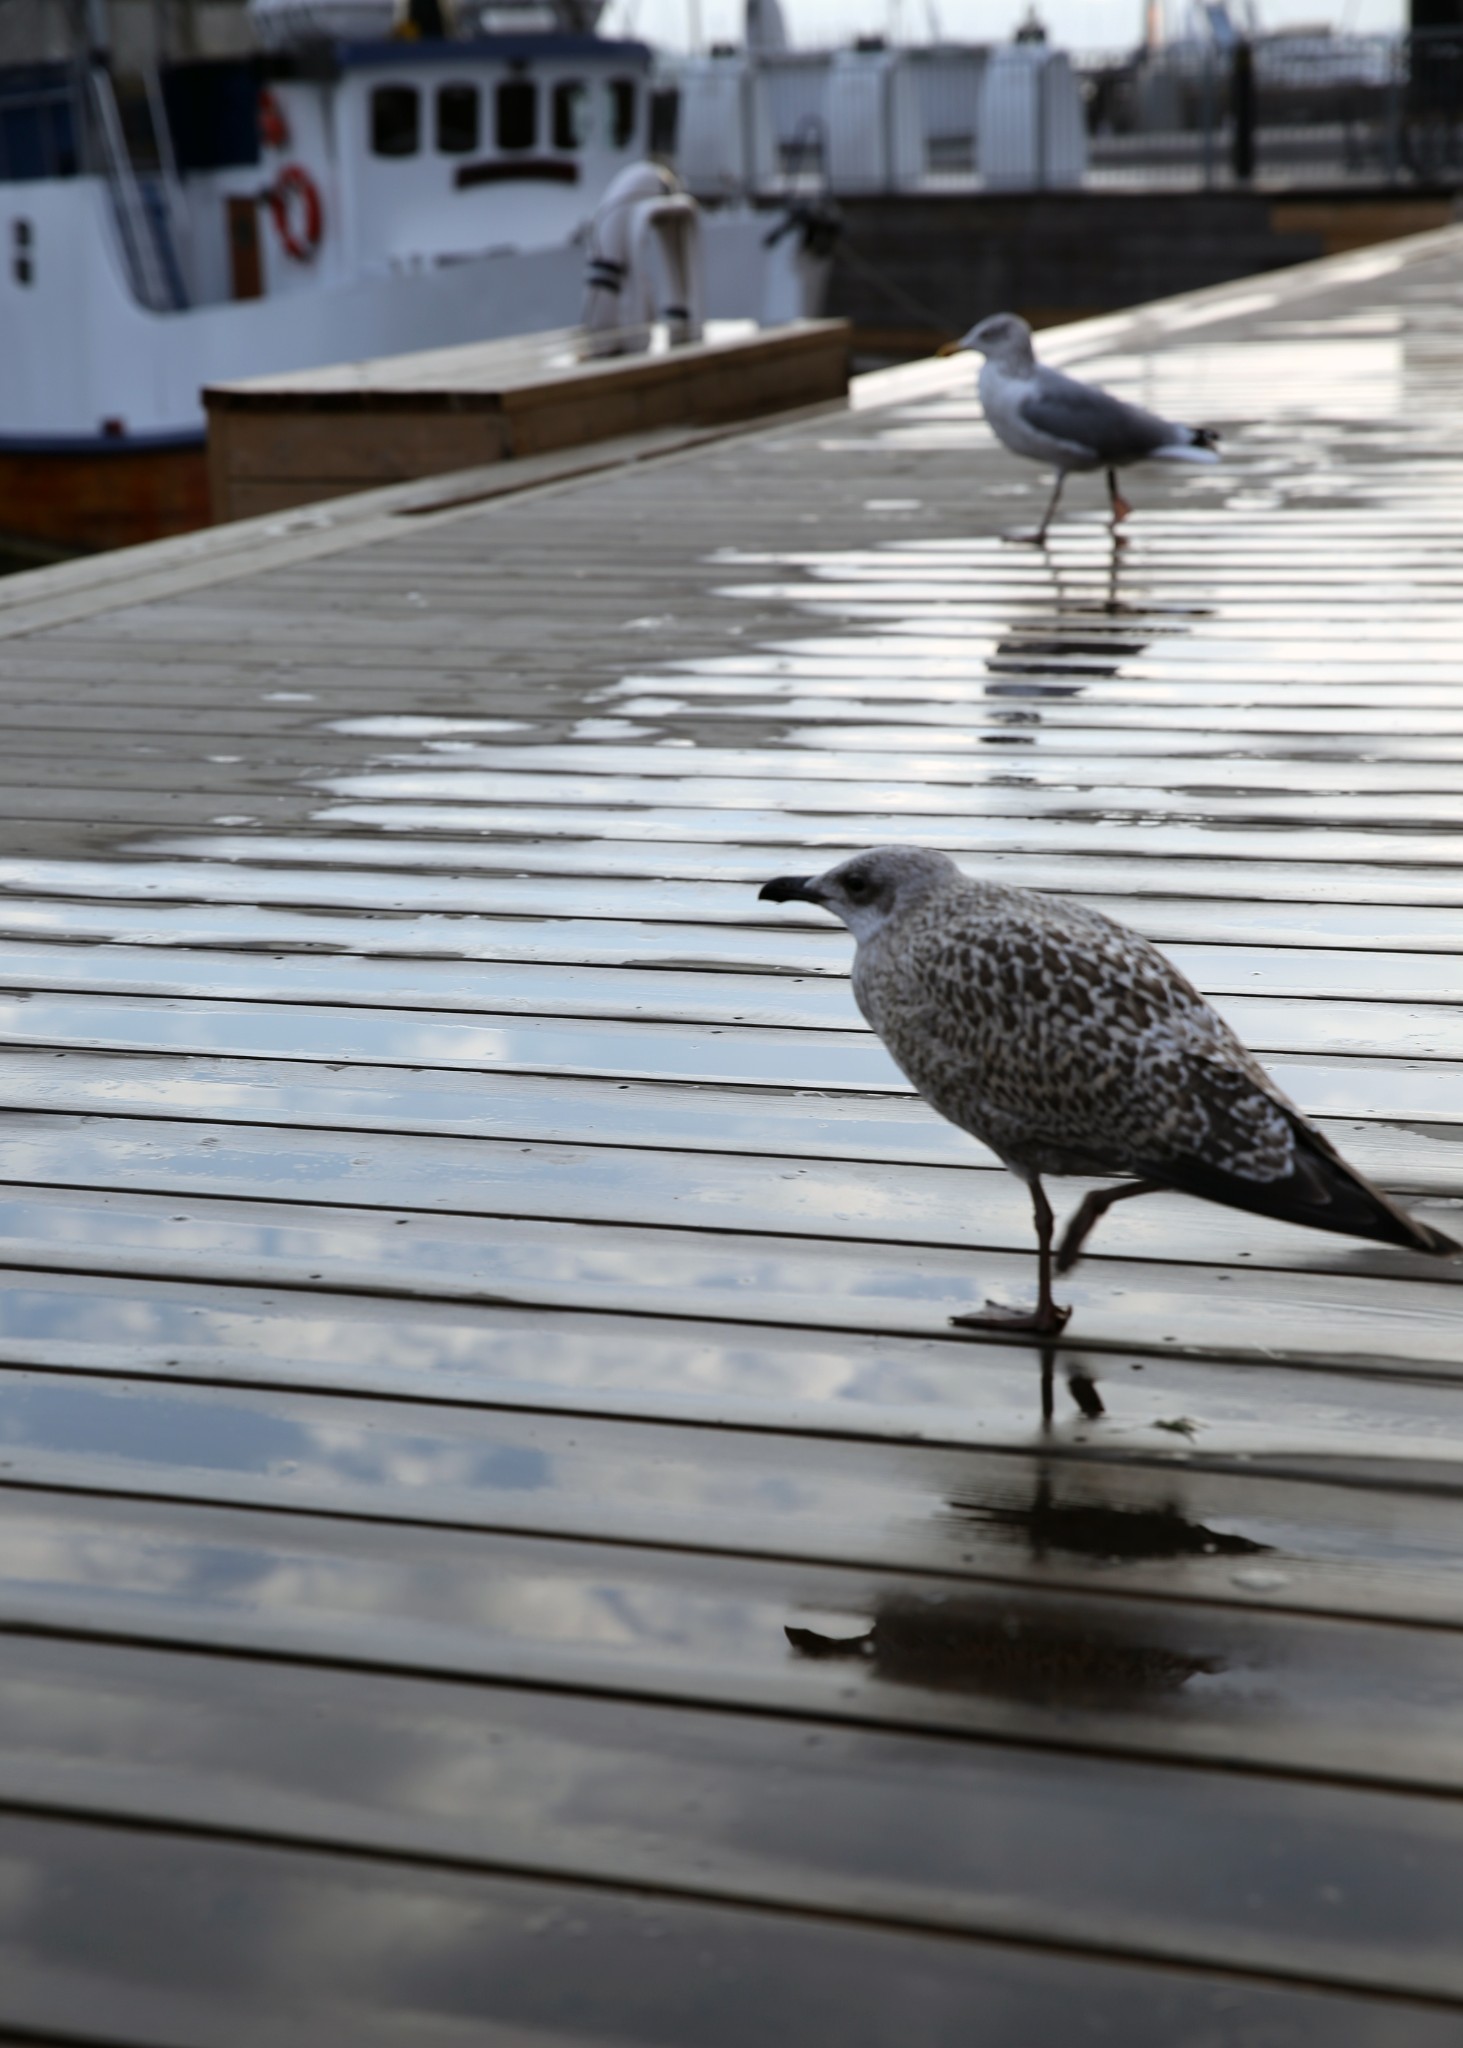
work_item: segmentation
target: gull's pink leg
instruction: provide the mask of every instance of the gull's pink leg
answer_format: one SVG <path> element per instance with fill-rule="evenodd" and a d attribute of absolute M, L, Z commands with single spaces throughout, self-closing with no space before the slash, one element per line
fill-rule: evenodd
<path fill-rule="evenodd" d="M 1052 1256 L 1053 1214 L 1039 1179 L 1034 1174 L 1029 1182 L 1038 1241 L 1039 1269 L 1038 1301 L 1033 1311 L 1003 1310 L 997 1307 L 950 1317 L 951 1324 L 955 1327 L 1052 1336 L 1063 1330 L 1071 1314 L 1070 1306 L 1055 1304 L 1052 1294 Z"/>

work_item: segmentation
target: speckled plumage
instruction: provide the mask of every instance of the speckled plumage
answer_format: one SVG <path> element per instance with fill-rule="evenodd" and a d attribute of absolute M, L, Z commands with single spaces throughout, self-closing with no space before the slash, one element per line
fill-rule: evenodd
<path fill-rule="evenodd" d="M 989 1145 L 1010 1167 L 1043 1174 L 1143 1172 L 1175 1152 L 1201 1152 L 1216 1165 L 1259 1181 L 1275 1180 L 1294 1170 L 1294 1135 L 1271 1083 L 1222 1019 L 1151 944 L 1093 911 L 1061 900 L 967 879 L 950 863 L 946 882 L 859 945 L 852 981 L 858 1006 L 915 1087 L 942 1114 Z"/>
<path fill-rule="evenodd" d="M 1066 1320 L 1050 1292 L 1052 1218 L 1040 1178 L 1049 1174 L 1134 1175 L 1136 1180 L 1085 1197 L 1056 1254 L 1059 1270 L 1075 1263 L 1090 1228 L 1113 1201 L 1167 1187 L 1303 1224 L 1448 1256 L 1460 1247 L 1415 1219 L 1348 1165 L 1282 1092 L 1218 1014 L 1151 942 L 1084 906 L 966 877 L 945 855 L 922 848 L 892 847 L 854 856 L 819 877 L 784 878 L 763 887 L 765 899 L 814 901 L 840 917 L 858 940 L 852 983 L 858 1006 L 915 1088 L 939 1113 L 989 1146 L 1032 1189 L 1041 1262 L 1039 1307 L 1019 1325 L 1049 1332 Z M 977 1325 L 998 1317 L 956 1318 Z"/>

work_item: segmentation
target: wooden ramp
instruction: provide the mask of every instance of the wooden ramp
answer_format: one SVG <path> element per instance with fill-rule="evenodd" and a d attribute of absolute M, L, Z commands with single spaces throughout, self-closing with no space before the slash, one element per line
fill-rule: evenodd
<path fill-rule="evenodd" d="M 846 936 L 755 888 L 874 840 L 939 844 L 982 872 L 1081 895 L 1164 942 L 1356 1162 L 1450 1230 L 1463 1205 L 1463 383 L 1455 326 L 1463 237 L 1449 233 L 1062 332 L 1047 353 L 1226 435 L 1222 469 L 1135 476 L 1131 545 L 1115 555 L 1087 482 L 1047 555 L 1003 544 L 1046 487 L 989 442 L 961 361 L 893 373 L 779 429 L 676 436 L 428 483 L 10 582 L 0 597 L 0 986 L 4 1257 L 0 1377 L 0 2038 L 165 2048 L 359 2048 L 1121 2043 L 1126 2048 L 1450 2048 L 1463 2038 L 1463 1270 L 1174 1198 L 1117 1210 L 1077 1274 L 1046 1427 L 1038 1352 L 953 1333 L 949 1313 L 1032 1284 L 1023 1191 L 910 1095 L 852 1006 Z"/>

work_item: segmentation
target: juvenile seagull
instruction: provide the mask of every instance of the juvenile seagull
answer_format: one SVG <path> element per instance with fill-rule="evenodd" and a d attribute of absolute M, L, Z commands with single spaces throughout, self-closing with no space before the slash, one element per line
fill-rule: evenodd
<path fill-rule="evenodd" d="M 1036 361 L 1029 325 L 1017 315 L 999 312 L 978 323 L 961 339 L 942 348 L 941 355 L 973 350 L 984 355 L 977 387 L 986 419 L 999 440 L 1016 454 L 1056 466 L 1056 483 L 1033 542 L 1043 544 L 1068 472 L 1106 469 L 1114 530 L 1132 509 L 1118 490 L 1116 470 L 1147 459 L 1204 463 L 1217 462 L 1217 437 L 1212 431 L 1171 422 Z"/>
<path fill-rule="evenodd" d="M 817 877 L 784 877 L 762 886 L 760 900 L 817 903 L 842 920 L 857 939 L 852 985 L 859 1009 L 920 1095 L 945 1117 L 989 1146 L 1031 1191 L 1039 1249 L 1039 1292 L 1034 1311 L 987 1310 L 951 1318 L 959 1326 L 1057 1333 L 1071 1312 L 1052 1301 L 1052 1212 L 1041 1184 L 1042 1174 L 1130 1174 L 1137 1178 L 1085 1195 L 1060 1241 L 1055 1270 L 1072 1268 L 1092 1227 L 1114 1202 L 1165 1188 L 1302 1224 L 1448 1257 L 1463 1246 L 1410 1216 L 1351 1167 L 1280 1091 L 1217 1013 L 1151 943 L 1092 910 L 1033 892 L 970 880 L 941 852 L 896 846 L 855 855 Z"/>

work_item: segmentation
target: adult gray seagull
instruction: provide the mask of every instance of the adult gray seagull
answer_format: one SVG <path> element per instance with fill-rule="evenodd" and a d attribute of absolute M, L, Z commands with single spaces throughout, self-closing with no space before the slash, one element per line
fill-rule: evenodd
<path fill-rule="evenodd" d="M 987 420 L 998 439 L 1015 454 L 1056 467 L 1055 486 L 1033 542 L 1043 544 L 1069 472 L 1105 469 L 1115 530 L 1132 508 L 1118 491 L 1117 470 L 1147 459 L 1209 464 L 1218 461 L 1217 437 L 1211 430 L 1174 423 L 1036 361 L 1029 325 L 1017 315 L 998 312 L 972 327 L 965 336 L 941 349 L 941 355 L 975 350 L 984 356 L 978 379 L 979 396 Z"/>
<path fill-rule="evenodd" d="M 1052 1300 L 1053 1215 L 1042 1186 L 1042 1175 L 1136 1176 L 1084 1195 L 1054 1254 L 1058 1273 L 1073 1267 L 1094 1224 L 1116 1201 L 1167 1189 L 1308 1226 L 1449 1257 L 1463 1248 L 1441 1232 L 1415 1220 L 1347 1163 L 1278 1088 L 1218 1014 L 1152 943 L 1095 911 L 1048 896 L 968 878 L 945 854 L 895 845 L 850 857 L 821 875 L 779 878 L 761 887 L 760 900 L 815 903 L 841 919 L 857 940 L 852 980 L 857 1005 L 919 1094 L 950 1121 L 988 1145 L 1031 1191 L 1039 1250 L 1039 1298 L 1033 1311 L 986 1310 L 952 1318 L 956 1325 L 1056 1334 L 1071 1311 Z"/>

